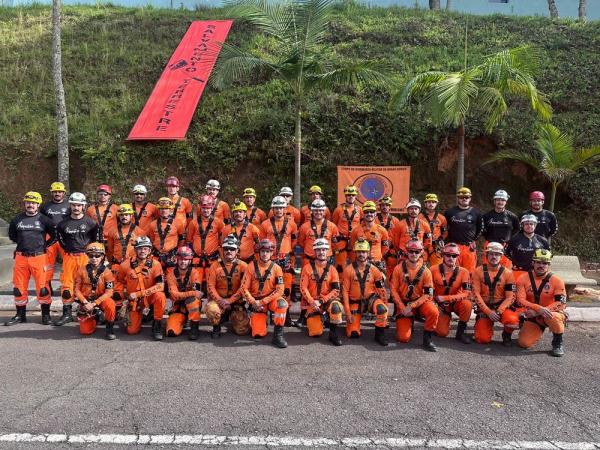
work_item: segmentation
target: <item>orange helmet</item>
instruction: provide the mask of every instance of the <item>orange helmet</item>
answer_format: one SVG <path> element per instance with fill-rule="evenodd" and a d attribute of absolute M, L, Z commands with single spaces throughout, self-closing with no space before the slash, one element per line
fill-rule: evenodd
<path fill-rule="evenodd" d="M 414 239 L 407 242 L 406 247 L 407 250 L 423 250 L 424 246 L 423 247 L 423 242 L 419 240 Z"/>
<path fill-rule="evenodd" d="M 192 260 L 193 258 L 193 254 L 192 249 L 186 246 L 180 246 L 177 252 L 177 259 L 180 260 Z"/>
<path fill-rule="evenodd" d="M 444 246 L 443 251 L 444 254 L 453 255 L 460 255 L 460 249 L 456 243 L 449 243 Z"/>
<path fill-rule="evenodd" d="M 215 203 L 214 197 L 211 196 L 206 194 L 204 194 L 199 197 L 200 207 L 203 208 L 213 208 Z"/>

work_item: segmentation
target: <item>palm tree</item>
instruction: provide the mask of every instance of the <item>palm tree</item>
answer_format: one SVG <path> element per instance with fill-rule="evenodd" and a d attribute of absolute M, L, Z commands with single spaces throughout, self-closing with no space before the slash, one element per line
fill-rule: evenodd
<path fill-rule="evenodd" d="M 550 205 L 550 211 L 554 210 L 557 187 L 575 175 L 577 171 L 591 164 L 600 159 L 600 145 L 584 149 L 575 149 L 571 137 L 560 132 L 558 128 L 548 123 L 540 126 L 538 138 L 535 142 L 535 151 L 521 150 L 507 150 L 497 152 L 483 164 L 504 160 L 513 160 L 523 162 L 541 173 L 551 182 L 552 186 Z"/>
<path fill-rule="evenodd" d="M 556 5 L 556 1 L 554 0 L 548 0 L 548 4 L 550 15 L 550 16 L 552 19 L 557 18 L 559 17 L 559 13 Z"/>
<path fill-rule="evenodd" d="M 223 44 L 222 48 L 212 79 L 212 84 L 219 88 L 224 88 L 239 80 L 260 76 L 264 82 L 276 79 L 282 80 L 286 85 L 293 100 L 295 123 L 295 133 L 294 148 L 295 152 L 294 203 L 300 208 L 302 140 L 302 119 L 305 109 L 307 98 L 319 90 L 329 90 L 337 86 L 359 86 L 371 84 L 386 84 L 387 78 L 378 65 L 368 62 L 359 62 L 341 67 L 334 67 L 328 60 L 329 49 L 325 44 L 334 0 L 295 0 L 291 2 L 273 2 L 269 0 L 242 0 L 229 4 L 231 14 L 235 17 L 247 21 L 276 42 L 274 53 L 266 57 L 256 56 L 233 45 Z"/>
<path fill-rule="evenodd" d="M 578 15 L 579 19 L 581 22 L 585 22 L 586 20 L 586 0 L 579 0 Z"/>
<path fill-rule="evenodd" d="M 57 141 L 58 180 L 65 184 L 66 189 L 69 190 L 69 160 L 68 137 L 68 128 L 65 95 L 62 78 L 61 26 L 60 24 L 61 8 L 61 0 L 53 0 L 52 15 L 52 71 L 56 103 Z"/>
<path fill-rule="evenodd" d="M 499 52 L 487 57 L 482 64 L 471 67 L 467 67 L 466 36 L 465 39 L 465 53 L 463 70 L 452 72 L 432 71 L 419 74 L 409 81 L 403 89 L 392 96 L 390 107 L 395 110 L 403 108 L 414 99 L 421 103 L 437 125 L 456 129 L 458 137 L 457 189 L 464 185 L 464 142 L 467 119 L 476 113 L 485 120 L 485 129 L 489 134 L 496 127 L 508 109 L 507 98 L 512 97 L 522 97 L 528 101 L 532 109 L 544 120 L 549 120 L 551 116 L 551 108 L 546 98 L 537 90 L 533 76 L 539 64 L 539 54 L 535 49 L 525 46 Z"/>

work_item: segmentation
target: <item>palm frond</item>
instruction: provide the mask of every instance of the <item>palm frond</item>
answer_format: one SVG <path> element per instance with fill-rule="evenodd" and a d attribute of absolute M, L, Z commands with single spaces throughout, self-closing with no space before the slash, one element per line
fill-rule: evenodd
<path fill-rule="evenodd" d="M 478 107 L 483 111 L 486 118 L 486 123 L 485 127 L 489 134 L 496 126 L 506 112 L 508 107 L 504 98 L 499 89 L 492 87 L 484 87 L 479 89 L 478 98 Z"/>
<path fill-rule="evenodd" d="M 541 160 L 538 156 L 528 151 L 506 150 L 497 151 L 484 161 L 482 165 L 486 165 L 495 162 L 509 160 L 519 161 L 528 165 L 536 170 L 540 170 Z"/>
<path fill-rule="evenodd" d="M 465 123 L 466 118 L 469 112 L 471 104 L 478 94 L 478 87 L 476 83 L 479 76 L 479 69 L 470 69 L 470 70 L 454 73 L 436 83 L 426 97 L 426 102 L 428 102 L 434 111 L 438 110 L 435 118 L 438 123 L 451 126 L 455 128 Z M 443 107 L 439 110 L 438 105 Z"/>
<path fill-rule="evenodd" d="M 414 99 L 416 100 L 420 100 L 431 90 L 434 85 L 449 75 L 448 73 L 439 71 L 429 71 L 417 75 L 407 82 L 402 90 L 396 91 L 392 96 L 389 106 L 391 110 L 399 110 L 405 106 Z"/>
<path fill-rule="evenodd" d="M 332 13 L 332 6 L 336 0 L 296 0 L 298 5 L 295 10 L 296 18 L 295 18 L 298 29 L 298 41 L 301 48 L 306 49 L 312 48 L 316 45 L 322 43 L 327 33 Z"/>
<path fill-rule="evenodd" d="M 572 164 L 571 168 L 576 171 L 588 165 L 596 163 L 600 158 L 600 145 L 592 147 L 575 151 L 573 155 Z"/>
<path fill-rule="evenodd" d="M 321 73 L 307 73 L 307 79 L 306 88 L 309 90 L 315 87 L 326 89 L 330 89 L 337 86 L 353 86 L 362 87 L 367 85 L 378 86 L 387 86 L 390 82 L 390 78 L 388 74 L 388 68 L 384 65 L 373 62 L 366 61 L 342 67 L 337 68 Z"/>
<path fill-rule="evenodd" d="M 236 19 L 245 21 L 258 28 L 261 32 L 275 37 L 282 42 L 296 41 L 293 35 L 294 21 L 293 6 L 289 3 L 285 1 L 277 2 L 266 0 L 225 0 L 225 4 L 228 15 Z"/>
<path fill-rule="evenodd" d="M 228 44 L 224 44 L 210 80 L 210 84 L 218 89 L 222 89 L 230 85 L 235 82 L 251 76 L 273 76 L 279 72 L 278 67 L 267 61 L 242 50 L 235 46 Z"/>

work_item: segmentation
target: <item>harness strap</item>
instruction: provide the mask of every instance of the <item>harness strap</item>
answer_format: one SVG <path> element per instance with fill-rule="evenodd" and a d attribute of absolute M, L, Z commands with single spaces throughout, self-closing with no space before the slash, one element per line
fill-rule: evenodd
<path fill-rule="evenodd" d="M 329 271 L 332 264 L 328 261 L 321 276 L 318 276 L 318 273 L 315 261 L 310 260 L 310 263 L 316 283 L 317 291 L 317 297 L 320 297 L 323 283 L 328 274 Z"/>
<path fill-rule="evenodd" d="M 444 264 L 440 264 L 440 271 L 445 289 L 444 291 L 444 295 L 449 295 L 450 291 L 451 288 L 454 283 L 455 282 L 459 272 L 459 266 L 455 267 L 453 271 L 449 281 L 446 280 L 445 273 Z"/>
<path fill-rule="evenodd" d="M 424 272 L 425 268 L 423 264 L 419 269 L 414 279 L 411 280 L 409 276 L 409 271 L 405 259 L 402 263 L 402 268 L 405 281 L 408 285 L 408 291 L 406 297 L 407 301 L 411 301 L 413 296 L 416 285 L 420 282 Z"/>
<path fill-rule="evenodd" d="M 483 264 L 484 283 L 485 283 L 489 290 L 488 295 L 488 304 L 493 306 L 494 295 L 496 287 L 501 278 L 502 274 L 504 273 L 505 267 L 501 266 L 493 280 L 490 279 L 490 277 L 487 264 Z"/>
<path fill-rule="evenodd" d="M 230 297 L 233 293 L 233 281 L 232 277 L 236 270 L 238 264 L 237 260 L 233 262 L 232 266 L 231 271 L 227 271 L 227 269 L 225 263 L 221 260 L 219 260 L 220 265 L 223 271 L 226 278 L 227 284 L 227 297 Z"/>
<path fill-rule="evenodd" d="M 275 263 L 271 262 L 265 273 L 261 275 L 259 266 L 257 261 L 255 260 L 253 261 L 254 265 L 255 275 L 256 276 L 259 283 L 259 295 L 261 295 L 266 281 L 270 275 Z"/>
<path fill-rule="evenodd" d="M 535 278 L 532 271 L 529 271 L 528 273 L 533 294 L 534 298 L 536 304 L 540 304 L 540 299 L 542 291 L 553 275 L 550 271 L 541 282 L 539 286 L 536 289 Z"/>
<path fill-rule="evenodd" d="M 365 297 L 366 281 L 369 274 L 371 265 L 368 261 L 365 268 L 362 277 L 359 270 L 357 262 L 353 262 L 352 265 L 355 271 L 356 276 L 359 283 L 361 295 L 361 299 L 364 299 Z"/>

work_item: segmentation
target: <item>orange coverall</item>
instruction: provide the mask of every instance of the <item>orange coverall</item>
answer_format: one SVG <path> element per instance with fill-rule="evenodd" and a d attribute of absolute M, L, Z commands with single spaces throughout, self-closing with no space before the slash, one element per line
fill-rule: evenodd
<path fill-rule="evenodd" d="M 171 312 L 168 317 L 166 325 L 166 331 L 168 336 L 178 336 L 182 333 L 186 320 L 186 318 L 193 322 L 199 322 L 201 318 L 201 299 L 198 293 L 201 289 L 202 279 L 201 272 L 190 264 L 185 271 L 180 270 L 178 266 L 167 269 L 166 276 L 169 297 L 173 304 Z"/>
<path fill-rule="evenodd" d="M 472 312 L 472 303 L 469 299 L 471 295 L 470 274 L 465 268 L 458 266 L 452 271 L 446 268 L 444 264 L 440 264 L 431 268 L 434 291 L 434 299 L 440 308 L 440 315 L 436 329 L 436 334 L 441 337 L 445 337 L 449 334 L 452 311 L 459 316 L 459 321 L 468 322 Z"/>
<path fill-rule="evenodd" d="M 101 265 L 97 270 L 93 270 L 92 265 L 87 265 L 79 268 L 75 277 L 75 287 L 74 289 L 76 301 L 82 304 L 86 302 L 92 302 L 102 310 L 105 316 L 106 322 L 114 322 L 116 317 L 116 305 L 112 298 L 114 282 L 114 275 L 108 267 Z M 96 328 L 96 319 L 86 318 L 82 320 L 92 320 L 93 324 L 83 333 L 80 320 L 80 331 L 83 334 L 92 334 Z"/>

